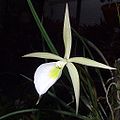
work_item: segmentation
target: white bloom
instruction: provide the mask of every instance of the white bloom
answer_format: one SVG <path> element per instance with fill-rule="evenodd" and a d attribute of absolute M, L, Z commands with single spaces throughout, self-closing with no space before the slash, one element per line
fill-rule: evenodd
<path fill-rule="evenodd" d="M 60 77 L 62 73 L 62 71 L 65 65 L 66 65 L 71 78 L 74 90 L 76 102 L 76 113 L 78 113 L 79 102 L 80 92 L 80 85 L 79 74 L 76 68 L 73 63 L 76 63 L 84 65 L 93 67 L 97 67 L 106 69 L 115 70 L 116 68 L 111 67 L 107 65 L 100 63 L 90 59 L 82 57 L 76 57 L 70 58 L 70 57 L 72 42 L 71 30 L 69 16 L 68 4 L 66 4 L 65 16 L 64 20 L 63 37 L 65 47 L 65 51 L 64 58 L 61 57 L 55 54 L 50 53 L 46 52 L 40 52 L 30 53 L 26 55 L 22 56 L 25 57 L 33 57 L 49 59 L 57 60 L 57 62 L 52 62 L 43 64 L 38 67 L 35 73 L 34 77 L 34 81 L 35 87 L 40 96 L 46 92 Z"/>

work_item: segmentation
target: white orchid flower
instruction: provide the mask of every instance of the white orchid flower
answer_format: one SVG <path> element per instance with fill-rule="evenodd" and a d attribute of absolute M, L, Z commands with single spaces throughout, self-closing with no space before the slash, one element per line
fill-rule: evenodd
<path fill-rule="evenodd" d="M 71 48 L 72 43 L 71 30 L 69 17 L 68 4 L 66 4 L 65 16 L 64 20 L 63 35 L 64 42 L 65 48 L 65 53 L 64 58 L 61 57 L 57 55 L 51 53 L 45 52 L 37 52 L 24 55 L 23 57 L 33 57 L 49 59 L 57 60 L 57 62 L 55 62 L 45 63 L 39 66 L 35 72 L 34 79 L 34 81 L 35 87 L 37 91 L 40 96 L 45 93 L 46 93 L 49 88 L 59 79 L 62 73 L 64 66 L 66 66 L 70 75 L 72 82 L 74 90 L 76 102 L 76 113 L 78 113 L 79 102 L 80 90 L 80 84 L 79 75 L 77 70 L 73 63 L 76 63 L 88 66 L 96 67 L 113 70 L 116 68 L 111 67 L 101 63 L 95 61 L 87 58 L 81 57 L 76 57 L 70 58 Z"/>

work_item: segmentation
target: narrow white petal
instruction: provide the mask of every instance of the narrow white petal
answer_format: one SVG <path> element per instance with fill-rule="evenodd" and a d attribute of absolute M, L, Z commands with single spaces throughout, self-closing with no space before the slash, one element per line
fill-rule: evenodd
<path fill-rule="evenodd" d="M 39 66 L 36 71 L 34 75 L 34 81 L 35 87 L 39 95 L 41 95 L 47 92 L 47 91 L 60 77 L 62 73 L 62 68 L 57 67 L 56 64 L 58 62 L 49 62 L 51 63 L 46 63 Z"/>
<path fill-rule="evenodd" d="M 71 50 L 71 46 L 72 42 L 71 44 L 72 40 L 71 33 L 71 28 L 70 24 L 69 15 L 68 4 L 66 4 L 65 14 L 64 23 L 63 32 L 63 36 L 65 48 L 65 53 L 64 58 L 67 58 L 68 59 L 70 55 Z"/>
<path fill-rule="evenodd" d="M 57 55 L 51 53 L 45 52 L 33 52 L 35 53 L 30 53 L 23 56 L 21 57 L 32 57 L 41 58 L 48 59 L 59 60 L 63 60 L 63 58 Z"/>
<path fill-rule="evenodd" d="M 115 70 L 116 68 L 111 67 L 107 65 L 101 63 L 87 58 L 81 57 L 72 57 L 74 58 L 70 58 L 68 61 L 68 62 L 72 62 L 84 65 L 94 67 L 103 68 L 104 69 Z"/>
<path fill-rule="evenodd" d="M 72 82 L 74 90 L 76 102 L 76 115 L 78 113 L 79 103 L 80 90 L 80 86 L 79 75 L 77 70 L 75 66 L 73 65 L 75 64 L 69 63 L 65 66 L 67 66 L 69 72 Z"/>

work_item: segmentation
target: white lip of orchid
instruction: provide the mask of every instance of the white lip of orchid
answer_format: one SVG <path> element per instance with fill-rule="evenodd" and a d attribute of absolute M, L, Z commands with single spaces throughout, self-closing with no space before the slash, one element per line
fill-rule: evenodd
<path fill-rule="evenodd" d="M 45 93 L 46 93 L 49 88 L 59 79 L 62 73 L 62 70 L 64 66 L 63 65 L 65 63 L 61 62 L 57 61 L 59 62 L 55 62 L 45 63 L 39 66 L 36 71 L 34 77 L 34 81 L 35 87 L 40 96 Z M 62 63 L 62 66 L 60 69 L 57 65 L 56 67 L 56 63 L 60 66 Z"/>

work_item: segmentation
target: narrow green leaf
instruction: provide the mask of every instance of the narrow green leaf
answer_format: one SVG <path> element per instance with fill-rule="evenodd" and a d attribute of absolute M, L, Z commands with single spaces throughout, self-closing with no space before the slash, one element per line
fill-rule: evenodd
<path fill-rule="evenodd" d="M 81 36 L 81 35 L 79 35 L 79 33 L 76 30 L 72 28 L 73 31 L 76 35 L 81 40 L 87 51 L 87 50 L 91 58 L 94 59 L 93 55 L 92 54 L 88 46 L 88 45 L 92 48 L 100 55 L 101 58 L 104 60 L 104 61 L 107 65 L 109 65 L 107 60 L 106 59 L 102 52 L 98 49 L 98 47 L 89 40 Z M 86 44 L 86 43 L 88 43 Z M 87 45 L 87 44 L 89 44 Z"/>
<path fill-rule="evenodd" d="M 79 103 L 80 92 L 80 88 L 79 75 L 77 70 L 73 63 L 69 63 L 65 66 L 67 66 L 69 72 L 72 82 L 74 90 L 76 102 L 76 115 L 78 113 Z"/>
<path fill-rule="evenodd" d="M 61 114 L 66 115 L 70 117 L 71 117 L 72 120 L 72 117 L 82 120 L 90 120 L 90 118 L 86 116 L 82 115 L 76 115 L 75 113 L 66 111 L 58 110 L 54 109 L 56 110 L 52 109 L 54 110 L 50 110 L 50 111 Z"/>
<path fill-rule="evenodd" d="M 94 106 L 91 105 L 91 101 L 86 98 L 85 96 L 81 96 L 81 100 L 87 108 L 91 111 L 92 111 L 92 107 Z"/>
<path fill-rule="evenodd" d="M 35 20 L 35 22 L 36 22 L 39 29 L 41 33 L 41 34 L 46 42 L 52 53 L 58 54 L 58 53 L 52 42 L 49 37 L 41 22 L 35 10 L 31 1 L 32 0 L 27 0 L 29 6 L 32 14 Z"/>
<path fill-rule="evenodd" d="M 51 53 L 45 52 L 33 52 L 35 53 L 30 53 L 23 56 L 21 57 L 32 57 L 43 58 L 48 59 L 59 60 L 63 60 L 63 58 L 57 55 Z"/>
<path fill-rule="evenodd" d="M 72 40 L 70 39 L 72 39 L 71 36 L 71 29 L 70 24 L 69 15 L 68 4 L 66 4 L 65 16 L 64 21 L 63 34 L 64 43 L 65 47 L 65 53 L 64 58 L 67 58 L 68 59 L 70 55 L 71 49 Z"/>
<path fill-rule="evenodd" d="M 103 68 L 104 69 L 115 70 L 116 68 L 111 67 L 107 65 L 100 63 L 90 59 L 82 57 L 72 57 L 74 58 L 70 58 L 68 61 L 68 62 L 72 62 L 84 65 L 94 67 Z"/>
<path fill-rule="evenodd" d="M 48 95 L 49 95 L 54 98 L 57 102 L 58 103 L 61 105 L 63 105 L 61 106 L 68 110 L 72 112 L 73 114 L 75 110 L 70 106 L 68 106 L 66 102 L 61 99 L 53 93 L 49 91 L 48 90 Z"/>
<path fill-rule="evenodd" d="M 0 116 L 0 120 L 13 116 L 18 114 L 31 112 L 35 112 L 39 110 L 40 109 L 28 109 L 24 110 L 21 110 L 12 112 L 2 116 Z"/>
<path fill-rule="evenodd" d="M 98 104 L 102 113 L 104 114 L 107 119 L 108 117 L 107 112 L 106 111 L 102 104 L 99 102 L 98 103 Z"/>

